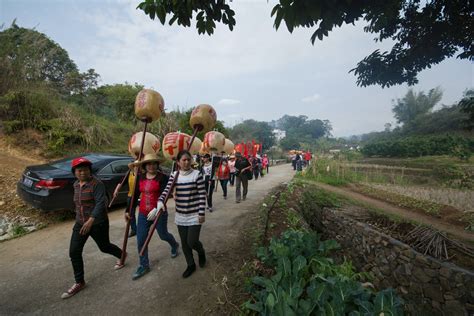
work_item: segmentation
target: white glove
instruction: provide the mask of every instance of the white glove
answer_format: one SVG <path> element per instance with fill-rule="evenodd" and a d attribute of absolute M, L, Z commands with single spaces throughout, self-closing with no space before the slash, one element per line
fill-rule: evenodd
<path fill-rule="evenodd" d="M 159 210 L 163 210 L 163 211 L 165 210 L 165 206 L 162 201 L 158 201 L 156 209 L 157 208 Z"/>
<path fill-rule="evenodd" d="M 159 210 L 156 208 L 155 208 L 151 210 L 148 215 L 147 218 L 148 221 L 154 221 L 157 216 Z"/>
<path fill-rule="evenodd" d="M 147 220 L 150 221 L 154 221 L 157 216 L 158 212 L 161 210 L 163 210 L 164 212 L 165 207 L 163 203 L 164 202 L 159 201 L 158 200 L 157 207 L 151 210 L 147 217 Z"/>

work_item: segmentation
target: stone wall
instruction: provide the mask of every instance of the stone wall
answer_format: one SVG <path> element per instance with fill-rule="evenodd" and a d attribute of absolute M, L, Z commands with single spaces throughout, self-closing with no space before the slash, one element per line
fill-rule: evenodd
<path fill-rule="evenodd" d="M 323 233 L 326 237 L 337 240 L 341 245 L 345 255 L 350 257 L 355 267 L 360 271 L 370 272 L 374 278 L 372 282 L 377 289 L 381 289 L 390 287 L 395 288 L 406 304 L 407 311 L 413 315 L 474 315 L 474 272 L 463 269 L 450 263 L 445 263 L 417 252 L 407 245 L 389 236 L 379 232 L 364 223 L 355 221 L 343 215 L 336 210 L 324 210 L 323 215 Z"/>

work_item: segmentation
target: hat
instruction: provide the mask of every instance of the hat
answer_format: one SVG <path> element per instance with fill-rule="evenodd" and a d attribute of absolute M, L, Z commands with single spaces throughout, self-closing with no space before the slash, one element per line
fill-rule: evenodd
<path fill-rule="evenodd" d="M 230 154 L 229 159 L 235 159 L 235 155 L 231 155 Z"/>
<path fill-rule="evenodd" d="M 160 163 L 164 160 L 156 154 L 152 153 L 148 154 L 145 154 L 142 160 L 140 161 L 137 160 L 133 163 L 128 164 L 129 168 L 133 168 L 136 167 L 141 166 L 147 163 L 154 162 Z"/>
<path fill-rule="evenodd" d="M 210 158 L 211 157 L 209 153 L 204 154 L 202 157 L 205 158 Z"/>
<path fill-rule="evenodd" d="M 79 157 L 72 160 L 71 165 L 71 169 L 72 173 L 74 173 L 76 168 L 82 165 L 87 166 L 92 166 L 92 162 L 87 159 L 83 157 Z"/>

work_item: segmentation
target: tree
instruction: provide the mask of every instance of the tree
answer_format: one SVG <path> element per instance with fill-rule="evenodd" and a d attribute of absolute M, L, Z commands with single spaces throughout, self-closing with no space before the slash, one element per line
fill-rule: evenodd
<path fill-rule="evenodd" d="M 164 122 L 168 128 L 163 130 L 163 135 L 170 132 L 176 131 L 180 131 L 189 135 L 193 135 L 193 130 L 189 123 L 192 112 L 194 108 L 183 110 L 178 107 L 177 109 L 165 114 L 161 120 L 160 118 L 160 122 Z M 213 130 L 219 131 L 221 133 L 227 138 L 229 138 L 229 132 L 224 126 L 222 121 L 217 120 Z M 196 137 L 202 140 L 204 139 L 204 136 L 207 131 L 202 131 L 197 133 Z"/>
<path fill-rule="evenodd" d="M 293 135 L 288 135 L 280 141 L 280 146 L 282 149 L 287 151 L 288 150 L 299 149 L 300 147 L 300 140 L 296 137 Z"/>
<path fill-rule="evenodd" d="M 463 98 L 459 103 L 459 105 L 461 109 L 461 111 L 468 115 L 468 117 L 465 121 L 465 123 L 468 129 L 474 129 L 474 89 L 470 89 L 466 91 L 465 92 Z"/>
<path fill-rule="evenodd" d="M 268 150 L 272 146 L 275 144 L 275 138 L 273 134 L 273 128 L 266 122 L 257 121 L 252 119 L 243 121 L 242 123 L 236 125 L 231 129 L 230 133 L 231 139 L 234 143 L 238 143 L 242 142 L 246 143 L 248 141 L 254 140 L 257 142 L 262 144 L 264 150 Z"/>
<path fill-rule="evenodd" d="M 274 27 L 278 30 L 283 20 L 290 34 L 296 27 L 316 28 L 310 40 L 314 44 L 316 38 L 323 40 L 335 27 L 339 27 L 343 24 L 352 24 L 361 19 L 368 22 L 363 31 L 376 34 L 376 41 L 392 40 L 394 44 L 390 51 L 376 50 L 359 62 L 355 68 L 351 70 L 357 77 L 358 86 L 380 85 L 386 87 L 404 83 L 413 85 L 418 82 L 417 73 L 457 54 L 457 58 L 473 60 L 474 50 L 472 43 L 472 31 L 474 23 L 470 1 L 464 0 L 434 0 L 430 1 L 410 0 L 365 0 L 361 1 L 341 0 L 326 1 L 322 0 L 281 0 L 272 10 L 271 15 L 274 19 Z M 224 0 L 196 1 L 174 0 L 147 0 L 140 3 L 137 8 L 142 10 L 152 19 L 158 18 L 163 25 L 166 23 L 166 15 L 171 14 L 170 25 L 176 22 L 180 25 L 187 27 L 191 26 L 190 22 L 196 12 L 196 25 L 199 34 L 213 34 L 217 22 L 222 22 L 232 30 L 236 23 L 234 17 L 235 13 Z"/>
<path fill-rule="evenodd" d="M 64 83 L 66 88 L 73 94 L 78 94 L 82 95 L 92 90 L 97 88 L 98 82 L 100 79 L 100 75 L 96 73 L 94 69 L 89 69 L 88 71 L 83 73 L 75 72 L 70 72 L 66 74 Z"/>
<path fill-rule="evenodd" d="M 42 82 L 48 83 L 62 92 L 68 94 L 65 84 L 65 80 L 69 73 L 78 72 L 76 64 L 69 57 L 68 52 L 50 39 L 44 34 L 33 30 L 19 27 L 14 20 L 11 27 L 1 32 L 0 33 L 0 67 L 2 71 L 0 75 L 0 93 L 3 93 L 14 87 L 18 87 L 27 83 Z"/>
<path fill-rule="evenodd" d="M 119 84 L 100 86 L 95 92 L 91 93 L 91 98 L 85 100 L 95 100 L 97 103 L 89 103 L 85 105 L 101 112 L 104 107 L 109 107 L 115 112 L 118 118 L 124 121 L 134 120 L 136 119 L 134 109 L 134 105 L 137 94 L 143 89 L 143 86 L 136 83 L 133 85 L 127 83 L 123 84 Z"/>
<path fill-rule="evenodd" d="M 397 122 L 407 125 L 411 124 L 415 119 L 427 113 L 441 100 L 442 96 L 442 92 L 439 87 L 434 89 L 431 89 L 427 95 L 422 91 L 418 93 L 414 92 L 413 89 L 409 89 L 407 93 L 403 99 L 397 99 L 397 101 L 394 105 L 392 109 Z"/>

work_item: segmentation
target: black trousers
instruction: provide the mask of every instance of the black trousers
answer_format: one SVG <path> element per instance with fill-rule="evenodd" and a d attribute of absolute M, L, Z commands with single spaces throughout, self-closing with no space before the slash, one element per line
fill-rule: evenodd
<path fill-rule="evenodd" d="M 212 198 L 215 187 L 215 180 L 207 180 L 205 183 L 205 187 L 207 195 L 207 205 L 212 208 Z"/>
<path fill-rule="evenodd" d="M 91 236 L 101 251 L 112 255 L 117 258 L 121 258 L 122 252 L 120 248 L 109 241 L 109 221 L 104 222 L 99 224 L 93 225 L 88 235 L 82 235 L 79 233 L 82 225 L 78 223 L 74 225 L 70 243 L 69 254 L 72 264 L 74 272 L 74 276 L 76 283 L 84 282 L 84 267 L 82 254 L 84 246 L 89 236 Z"/>
<path fill-rule="evenodd" d="M 234 184 L 235 178 L 236 176 L 235 171 L 234 173 L 230 173 L 230 185 L 233 186 Z"/>
<path fill-rule="evenodd" d="M 197 251 L 199 255 L 204 255 L 205 253 L 203 246 L 199 239 L 201 229 L 201 225 L 186 226 L 182 226 L 178 225 L 178 231 L 180 236 L 182 248 L 188 266 L 195 265 L 192 249 L 193 250 Z"/>

